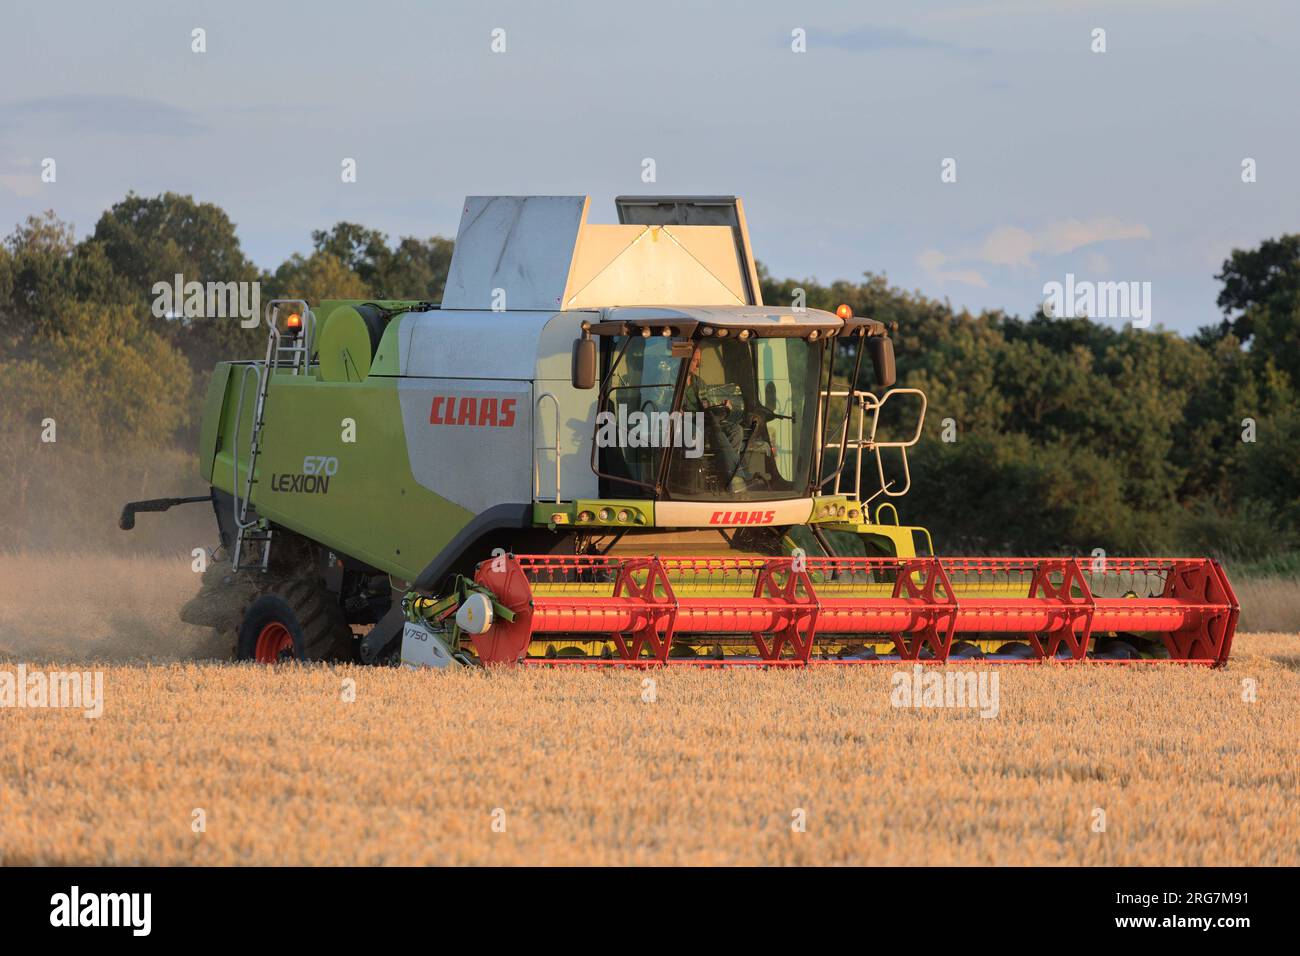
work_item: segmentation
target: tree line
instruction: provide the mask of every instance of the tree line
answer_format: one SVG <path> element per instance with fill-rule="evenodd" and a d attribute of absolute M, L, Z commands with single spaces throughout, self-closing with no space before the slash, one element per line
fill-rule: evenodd
<path fill-rule="evenodd" d="M 1300 235 L 1286 235 L 1231 254 L 1219 272 L 1221 322 L 1187 337 L 1161 328 L 1120 328 L 1083 318 L 1016 317 L 995 309 L 973 314 L 866 272 L 861 280 L 776 279 L 759 267 L 764 301 L 790 304 L 800 289 L 809 307 L 833 310 L 841 304 L 894 326 L 900 385 L 922 387 L 930 397 L 925 437 L 911 455 L 912 491 L 899 505 L 904 522 L 929 526 L 941 551 L 1017 552 L 1212 553 L 1235 558 L 1262 558 L 1294 551 L 1300 536 Z M 447 238 L 398 238 L 347 221 L 312 233 L 310 253 L 292 255 L 271 272 L 259 269 L 243 253 L 234 223 L 218 206 L 171 193 L 149 198 L 131 194 L 105 212 L 85 239 L 52 212 L 26 219 L 0 244 L 0 430 L 11 455 L 57 410 L 59 438 L 84 448 L 193 449 L 202 399 L 214 362 L 260 354 L 265 336 L 234 321 L 155 315 L 153 286 L 178 274 L 201 282 L 260 282 L 262 298 L 441 298 L 454 243 Z"/>

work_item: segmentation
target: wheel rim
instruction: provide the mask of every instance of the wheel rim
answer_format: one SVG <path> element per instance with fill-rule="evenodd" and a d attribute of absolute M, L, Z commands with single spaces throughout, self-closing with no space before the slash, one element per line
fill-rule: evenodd
<path fill-rule="evenodd" d="M 279 622 L 270 622 L 263 627 L 257 638 L 254 655 L 256 662 L 264 664 L 274 664 L 293 657 L 293 643 L 292 636 L 287 628 Z"/>

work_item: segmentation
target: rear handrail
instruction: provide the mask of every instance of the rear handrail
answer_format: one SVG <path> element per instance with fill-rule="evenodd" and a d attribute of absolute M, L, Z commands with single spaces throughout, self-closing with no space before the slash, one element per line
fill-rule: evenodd
<path fill-rule="evenodd" d="M 244 530 L 257 522 L 246 520 L 249 497 L 251 496 L 251 483 L 253 464 L 250 462 L 249 477 L 250 481 L 246 484 L 244 497 L 242 503 L 240 495 L 240 480 L 238 456 L 240 430 L 242 423 L 242 412 L 248 374 L 253 371 L 258 377 L 257 391 L 260 395 L 262 388 L 262 366 L 255 362 L 244 365 L 239 384 L 239 395 L 233 432 L 232 451 L 232 472 L 233 516 L 237 529 Z M 250 431 L 250 446 L 254 439 Z"/>
<path fill-rule="evenodd" d="M 555 410 L 555 443 L 553 449 L 535 444 L 534 481 L 534 499 L 540 501 L 540 461 L 537 457 L 537 451 L 555 451 L 555 504 L 561 504 L 561 443 L 560 439 L 561 417 L 561 410 L 559 400 L 553 393 L 545 392 L 538 396 L 535 405 L 539 413 L 544 400 L 549 399 L 553 402 Z"/>

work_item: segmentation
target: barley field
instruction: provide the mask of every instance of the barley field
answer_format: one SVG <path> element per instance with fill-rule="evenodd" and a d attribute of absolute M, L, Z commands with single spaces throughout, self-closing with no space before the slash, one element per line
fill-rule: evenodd
<path fill-rule="evenodd" d="M 125 567 L 62 567 L 57 587 L 33 558 L 0 559 L 0 670 L 68 667 L 68 662 L 103 660 L 103 716 L 93 720 L 74 709 L 0 708 L 0 862 L 8 864 L 835 864 L 1294 865 L 1300 862 L 1300 771 L 1295 732 L 1300 711 L 1300 638 L 1293 634 L 1241 634 L 1227 670 L 1177 667 L 970 667 L 999 676 L 997 716 L 984 718 L 974 709 L 893 707 L 894 668 L 887 666 L 790 672 L 608 671 L 413 672 L 340 666 L 261 668 L 206 660 L 205 634 L 167 620 L 195 584 L 187 557 Z M 94 606 L 97 588 L 116 595 L 106 615 Z M 31 576 L 26 587 L 12 583 L 17 569 Z"/>

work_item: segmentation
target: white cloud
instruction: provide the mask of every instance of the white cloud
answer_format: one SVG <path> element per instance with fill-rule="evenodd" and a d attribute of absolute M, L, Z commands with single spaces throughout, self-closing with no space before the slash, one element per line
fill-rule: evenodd
<path fill-rule="evenodd" d="M 1053 255 L 1060 255 L 1097 242 L 1118 240 L 1151 239 L 1151 232 L 1146 225 L 1139 223 L 1126 223 L 1114 217 L 1100 217 L 1087 220 L 1069 219 L 1050 224 L 1036 238 L 1037 249 Z"/>
<path fill-rule="evenodd" d="M 951 282 L 974 286 L 980 288 L 989 288 L 989 283 L 981 274 L 974 270 L 957 270 L 953 271 L 940 271 L 931 275 L 940 282 Z"/>
<path fill-rule="evenodd" d="M 978 254 L 970 258 L 997 265 L 1014 266 L 1029 266 L 1032 262 L 1031 257 L 1038 243 L 1035 237 L 1025 230 L 1012 226 L 1000 226 L 988 235 L 981 245 Z"/>
<path fill-rule="evenodd" d="M 1015 225 L 1000 225 L 987 234 L 977 245 L 950 254 L 934 248 L 927 249 L 917 256 L 916 263 L 929 274 L 938 279 L 944 266 L 954 264 L 984 264 L 1014 268 L 1033 267 L 1037 256 L 1060 256 L 1101 242 L 1125 240 L 1151 239 L 1151 231 L 1145 224 L 1125 222 L 1115 217 L 1095 217 L 1087 220 L 1071 219 L 1055 221 L 1032 231 Z M 983 287 L 987 284 L 979 274 L 970 269 L 943 272 L 951 281 L 963 281 Z M 1105 260 L 1095 251 L 1088 257 L 1093 262 Z"/>
<path fill-rule="evenodd" d="M 1115 217 L 1096 217 L 1089 219 L 1067 219 L 1049 223 L 1032 231 L 1015 225 L 1000 225 L 987 234 L 977 245 L 950 254 L 934 248 L 927 248 L 917 255 L 915 261 L 932 282 L 957 283 L 987 289 L 990 283 L 974 266 L 981 264 L 1010 268 L 1029 268 L 1035 266 L 1035 257 L 1064 255 L 1100 242 L 1151 238 L 1151 232 L 1145 224 L 1125 222 Z M 1085 256 L 1085 265 L 1094 272 L 1107 272 L 1108 260 L 1094 249 Z"/>
<path fill-rule="evenodd" d="M 917 264 L 927 272 L 933 272 L 938 270 L 947 260 L 947 256 L 940 251 L 935 249 L 927 249 L 918 255 L 916 259 Z"/>
<path fill-rule="evenodd" d="M 25 198 L 37 195 L 42 185 L 39 176 L 33 173 L 20 173 L 18 174 L 0 174 L 0 185 L 17 196 Z"/>
<path fill-rule="evenodd" d="M 943 266 L 950 259 L 938 249 L 927 249 L 920 253 L 915 260 L 931 280 L 942 283 L 956 283 L 988 289 L 988 282 L 980 273 L 973 269 L 943 270 Z"/>

